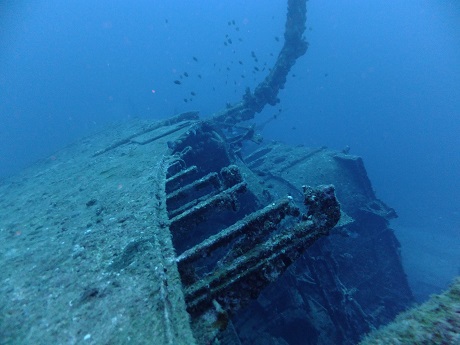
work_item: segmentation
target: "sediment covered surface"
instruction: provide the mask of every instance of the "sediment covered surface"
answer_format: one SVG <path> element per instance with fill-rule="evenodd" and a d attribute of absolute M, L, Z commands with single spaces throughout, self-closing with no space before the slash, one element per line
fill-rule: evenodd
<path fill-rule="evenodd" d="M 116 147 L 100 155 L 94 153 L 141 131 L 151 124 L 136 121 L 124 126 L 116 127 L 81 141 L 36 164 L 19 175 L 2 182 L 0 189 L 0 263 L 1 269 L 0 300 L 0 344 L 71 344 L 84 342 L 88 344 L 121 343 L 194 344 L 190 329 L 178 273 L 172 259 L 175 255 L 168 229 L 164 228 L 164 211 L 158 201 L 164 187 L 164 162 L 169 135 L 161 136 L 167 127 L 160 127 L 136 138 L 140 141 L 155 137 L 160 138 L 149 145 L 132 145 Z"/>

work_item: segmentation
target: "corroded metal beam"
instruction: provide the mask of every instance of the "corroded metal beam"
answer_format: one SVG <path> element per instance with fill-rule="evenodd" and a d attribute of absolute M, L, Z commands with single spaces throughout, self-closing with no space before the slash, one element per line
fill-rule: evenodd
<path fill-rule="evenodd" d="M 181 170 L 172 176 L 166 179 L 165 186 L 166 184 L 166 189 L 169 193 L 170 192 L 179 188 L 181 187 L 182 181 L 190 178 L 198 172 L 198 170 L 197 166 L 193 165 L 183 170 Z"/>
<path fill-rule="evenodd" d="M 245 182 L 241 182 L 223 191 L 216 195 L 193 206 L 189 208 L 185 211 L 170 219 L 171 231 L 175 231 L 176 229 L 184 227 L 187 228 L 192 224 L 200 223 L 203 216 L 208 212 L 227 208 L 236 208 L 236 194 L 243 193 L 247 190 L 247 186 Z"/>
<path fill-rule="evenodd" d="M 167 196 L 167 203 L 169 208 L 169 205 L 174 204 L 180 201 L 186 200 L 190 198 L 196 198 L 196 193 L 201 190 L 205 190 L 210 187 L 216 189 L 220 189 L 221 185 L 217 172 L 212 172 L 207 175 L 186 185 L 183 187 L 174 191 Z"/>
<path fill-rule="evenodd" d="M 251 299 L 256 298 L 264 288 L 281 274 L 319 238 L 327 234 L 333 228 L 340 218 L 340 206 L 335 196 L 334 187 L 329 185 L 315 188 L 304 187 L 305 204 L 308 208 L 307 212 L 302 218 L 301 222 L 292 228 L 272 236 L 262 243 L 257 243 L 250 247 L 247 252 L 239 253 L 223 265 L 218 265 L 214 271 L 189 285 L 185 289 L 185 297 L 188 311 L 193 315 L 198 315 L 213 307 L 213 303 L 218 302 L 226 312 L 232 314 Z M 179 263 L 196 257 L 194 251 L 204 254 L 218 245 L 211 239 L 208 243 L 204 243 L 185 253 L 178 258 Z M 270 227 L 271 213 L 267 212 L 259 214 L 258 222 Z M 251 235 L 245 232 L 244 236 Z"/>
<path fill-rule="evenodd" d="M 255 114 L 261 112 L 266 104 L 274 105 L 279 102 L 278 95 L 279 90 L 284 88 L 287 76 L 290 70 L 298 58 L 307 52 L 308 44 L 304 37 L 306 17 L 306 0 L 288 0 L 288 11 L 285 25 L 284 40 L 284 44 L 278 56 L 275 64 L 271 69 L 270 73 L 266 77 L 255 89 L 253 93 L 247 87 L 243 100 L 213 115 L 211 120 L 231 126 L 239 122 L 249 120 L 253 118 Z"/>
<path fill-rule="evenodd" d="M 298 212 L 298 210 L 288 198 L 271 204 L 259 211 L 253 213 L 229 227 L 214 235 L 194 247 L 189 249 L 180 255 L 177 260 L 179 266 L 190 263 L 200 258 L 208 255 L 213 251 L 231 241 L 241 235 L 250 233 L 260 229 L 262 231 L 264 228 L 264 223 L 268 222 L 276 227 L 286 215 Z"/>

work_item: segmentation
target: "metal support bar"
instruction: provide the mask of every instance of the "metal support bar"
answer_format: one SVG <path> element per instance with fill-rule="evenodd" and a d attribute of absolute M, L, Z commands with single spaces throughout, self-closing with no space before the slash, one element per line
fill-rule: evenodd
<path fill-rule="evenodd" d="M 217 172 L 213 172 L 175 191 L 167 196 L 167 204 L 176 203 L 181 200 L 183 200 L 191 197 L 196 198 L 197 196 L 192 194 L 192 193 L 203 189 L 210 186 L 218 190 L 220 189 L 221 185 Z"/>
<path fill-rule="evenodd" d="M 194 165 L 190 167 L 181 171 L 167 179 L 166 180 L 165 185 L 166 183 L 166 191 L 170 191 L 174 190 L 179 187 L 183 180 L 189 178 L 198 172 L 198 167 Z"/>
<path fill-rule="evenodd" d="M 171 226 L 171 231 L 183 226 L 188 227 L 192 224 L 199 222 L 208 211 L 213 210 L 227 208 L 236 208 L 236 199 L 235 197 L 237 193 L 242 193 L 246 191 L 247 186 L 245 182 L 241 182 L 232 187 L 227 189 L 212 197 L 193 206 L 170 220 Z"/>
<path fill-rule="evenodd" d="M 263 243 L 259 243 L 250 251 L 240 256 L 236 257 L 225 265 L 217 267 L 215 271 L 192 284 L 185 289 L 186 299 L 188 311 L 194 315 L 200 314 L 212 306 L 212 301 L 216 300 L 228 312 L 232 313 L 258 295 L 263 288 L 273 281 L 286 270 L 289 265 L 302 255 L 304 251 L 320 237 L 327 234 L 331 228 L 333 228 L 340 218 L 340 206 L 335 196 L 333 186 L 321 186 L 316 189 L 305 187 L 305 204 L 310 208 L 307 214 L 306 219 L 290 230 L 273 236 Z"/>
<path fill-rule="evenodd" d="M 275 225 L 279 224 L 286 215 L 295 213 L 298 209 L 293 205 L 291 200 L 286 198 L 271 204 L 260 210 L 252 213 L 236 223 L 215 235 L 211 236 L 202 242 L 178 256 L 177 261 L 179 266 L 190 263 L 202 257 L 207 256 L 214 250 L 230 242 L 234 239 L 243 234 L 248 234 L 254 230 L 263 228 L 267 222 L 273 223 Z"/>

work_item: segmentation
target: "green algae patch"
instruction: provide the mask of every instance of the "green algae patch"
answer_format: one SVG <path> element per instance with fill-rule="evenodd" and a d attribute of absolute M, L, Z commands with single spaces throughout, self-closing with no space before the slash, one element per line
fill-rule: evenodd
<path fill-rule="evenodd" d="M 442 294 L 433 296 L 425 303 L 401 314 L 390 324 L 373 332 L 366 336 L 360 344 L 363 345 L 388 344 L 460 344 L 460 277 L 457 277 L 454 281 L 449 290 Z"/>

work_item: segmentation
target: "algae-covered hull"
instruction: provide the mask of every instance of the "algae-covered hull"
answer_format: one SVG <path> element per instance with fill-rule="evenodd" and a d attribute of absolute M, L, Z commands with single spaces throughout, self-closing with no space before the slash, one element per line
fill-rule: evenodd
<path fill-rule="evenodd" d="M 1 187 L 1 262 L 2 268 L 0 342 L 8 344 L 67 344 L 83 342 L 96 344 L 147 343 L 172 343 L 172 338 L 178 343 L 189 344 L 194 342 L 190 328 L 179 276 L 173 259 L 175 255 L 169 231 L 165 226 L 167 219 L 165 207 L 157 202 L 164 199 L 162 193 L 165 176 L 166 136 L 149 145 L 121 146 L 110 152 L 94 156 L 94 152 L 140 131 L 148 125 L 137 123 L 104 132 L 58 152 L 50 158 L 34 166 Z M 166 125 L 148 133 L 162 133 Z"/>
<path fill-rule="evenodd" d="M 0 255 L 1 267 L 0 342 L 7 344 L 93 343 L 98 344 L 206 344 L 220 337 L 222 342 L 237 343 L 248 332 L 240 323 L 249 317 L 240 311 L 271 284 L 317 240 L 328 234 L 355 231 L 359 212 L 378 217 L 384 225 L 393 212 L 374 197 L 361 161 L 356 157 L 323 149 L 313 150 L 286 147 L 280 144 L 268 145 L 246 156 L 240 152 L 246 136 L 228 132 L 216 123 L 198 120 L 197 113 L 190 112 L 159 122 L 134 122 L 99 133 L 61 151 L 3 183 L 0 188 Z M 341 336 L 353 338 L 373 325 L 392 316 L 410 301 L 410 292 L 403 289 L 399 296 L 376 294 L 360 316 L 365 322 L 363 327 L 346 329 Z M 321 261 L 315 248 L 318 264 L 307 266 L 325 286 L 317 284 L 315 292 L 327 296 L 353 296 L 354 282 L 345 272 L 326 272 L 327 260 Z M 387 290 L 396 280 L 404 283 L 396 245 L 389 231 L 382 236 L 386 242 L 371 244 L 391 257 L 391 277 L 385 277 Z M 264 317 L 259 309 L 251 321 L 254 332 Z M 335 255 L 346 258 L 347 265 L 353 265 L 353 256 L 337 249 Z M 343 198 L 341 219 L 335 192 L 330 183 L 335 183 L 339 198 Z M 371 294 L 363 284 L 355 299 Z M 356 304 L 345 318 L 347 322 L 355 318 Z M 383 302 L 392 302 L 396 307 L 387 309 L 380 307 Z M 328 316 L 333 322 L 338 313 L 331 309 Z M 293 291 L 295 283 L 279 291 Z M 304 321 L 316 315 L 312 308 Z M 340 291 L 330 292 L 329 287 L 337 288 L 340 281 Z"/>

